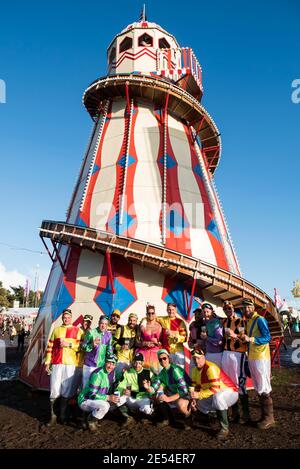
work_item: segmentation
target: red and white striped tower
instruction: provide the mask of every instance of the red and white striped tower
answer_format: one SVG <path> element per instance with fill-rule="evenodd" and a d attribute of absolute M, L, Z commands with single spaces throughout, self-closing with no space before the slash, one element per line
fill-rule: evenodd
<path fill-rule="evenodd" d="M 175 38 L 158 25 L 147 21 L 144 14 L 140 21 L 131 24 L 114 38 L 108 48 L 108 75 L 93 82 L 84 92 L 83 103 L 95 124 L 71 199 L 66 222 L 44 221 L 40 231 L 42 239 L 48 238 L 52 241 L 51 256 L 53 264 L 38 316 L 33 339 L 23 362 L 21 377 L 24 381 L 40 388 L 47 387 L 47 379 L 41 366 L 46 341 L 53 326 L 60 322 L 63 309 L 70 306 L 77 323 L 85 313 L 93 314 L 95 325 L 103 312 L 109 316 L 115 307 L 122 312 L 121 323 L 126 322 L 129 313 L 134 312 L 143 317 L 147 300 L 155 304 L 159 314 L 164 314 L 167 301 L 175 302 L 182 317 L 188 321 L 192 310 L 199 304 L 193 299 L 195 295 L 210 301 L 217 306 L 226 298 L 238 302 L 244 296 L 251 296 L 260 307 L 268 306 L 272 309 L 270 299 L 261 291 L 241 278 L 238 263 L 213 180 L 213 176 L 219 162 L 221 153 L 220 134 L 212 118 L 200 103 L 203 92 L 201 67 L 192 49 L 180 46 Z"/>

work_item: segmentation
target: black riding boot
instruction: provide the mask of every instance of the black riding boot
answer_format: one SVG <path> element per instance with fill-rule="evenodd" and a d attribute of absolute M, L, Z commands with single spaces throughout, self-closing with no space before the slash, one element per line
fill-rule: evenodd
<path fill-rule="evenodd" d="M 57 417 L 54 411 L 54 407 L 56 399 L 50 399 L 50 407 L 51 415 L 49 423 L 48 421 L 48 426 L 51 426 L 56 425 L 57 421 Z"/>
<path fill-rule="evenodd" d="M 220 440 L 225 440 L 227 437 L 229 433 L 229 427 L 227 410 L 217 410 L 217 415 L 221 428 L 219 431 L 217 435 L 217 438 Z"/>
<path fill-rule="evenodd" d="M 68 398 L 61 397 L 60 410 L 60 423 L 64 425 L 66 423 L 67 415 L 68 402 Z"/>

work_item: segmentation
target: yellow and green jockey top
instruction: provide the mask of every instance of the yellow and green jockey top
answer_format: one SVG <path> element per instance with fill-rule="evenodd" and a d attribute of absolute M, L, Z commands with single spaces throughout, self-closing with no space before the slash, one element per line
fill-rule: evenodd
<path fill-rule="evenodd" d="M 226 374 L 214 363 L 206 360 L 205 365 L 199 370 L 196 366 L 192 371 L 192 384 L 195 388 L 197 399 L 205 399 L 210 397 L 220 391 L 228 388 L 235 392 L 238 390 L 236 386 Z"/>
<path fill-rule="evenodd" d="M 266 319 L 261 316 L 255 311 L 252 318 L 247 320 L 246 325 L 246 334 L 250 337 L 254 337 L 254 342 L 249 344 L 249 349 L 248 356 L 249 360 L 265 360 L 270 359 L 270 349 L 269 344 L 271 337 L 268 325 Z"/>
<path fill-rule="evenodd" d="M 45 363 L 47 365 L 51 364 L 54 365 L 58 364 L 69 365 L 78 365 L 78 352 L 83 333 L 81 329 L 75 326 L 71 325 L 61 325 L 53 330 L 53 331 L 47 345 Z M 61 340 L 65 341 L 67 345 L 61 347 L 60 342 Z"/>
<path fill-rule="evenodd" d="M 118 385 L 117 390 L 122 394 L 130 384 L 131 388 L 131 397 L 139 399 L 146 397 L 150 397 L 148 391 L 144 387 L 143 380 L 150 381 L 151 377 L 151 371 L 143 369 L 138 372 L 132 367 L 128 370 L 124 372 L 123 379 Z"/>

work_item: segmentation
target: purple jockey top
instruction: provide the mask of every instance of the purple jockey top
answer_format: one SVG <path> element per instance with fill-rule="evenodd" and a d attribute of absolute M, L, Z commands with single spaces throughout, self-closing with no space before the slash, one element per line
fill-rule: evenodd
<path fill-rule="evenodd" d="M 210 321 L 205 322 L 205 325 L 207 329 L 206 349 L 206 353 L 221 353 L 223 350 L 223 327 L 219 318 L 215 317 L 214 317 L 209 320 Z"/>
<path fill-rule="evenodd" d="M 112 334 L 108 331 L 102 332 L 97 328 L 91 331 L 87 336 L 82 348 L 85 352 L 84 365 L 92 367 L 103 367 L 105 363 L 106 356 L 113 354 L 112 338 Z M 94 347 L 94 340 L 100 337 L 100 344 Z"/>

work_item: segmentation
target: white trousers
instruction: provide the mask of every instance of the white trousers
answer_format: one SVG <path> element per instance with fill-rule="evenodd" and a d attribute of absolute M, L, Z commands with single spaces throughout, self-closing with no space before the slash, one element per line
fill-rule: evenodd
<path fill-rule="evenodd" d="M 89 380 L 91 373 L 98 367 L 86 366 L 88 365 L 83 365 L 82 378 L 82 388 L 84 389 L 86 386 Z"/>
<path fill-rule="evenodd" d="M 127 406 L 130 410 L 135 411 L 139 411 L 146 414 L 147 415 L 151 415 L 153 412 L 153 407 L 151 406 L 151 402 L 149 398 L 145 398 L 137 399 L 130 397 L 128 397 L 126 403 Z"/>
<path fill-rule="evenodd" d="M 246 382 L 245 365 L 244 367 L 245 361 L 245 355 L 246 354 L 232 351 L 223 351 L 222 362 L 221 368 L 233 382 L 238 387 L 239 393 L 243 395 L 246 394 Z"/>
<path fill-rule="evenodd" d="M 264 393 L 269 394 L 272 390 L 270 376 L 271 378 L 271 364 L 270 359 L 266 360 L 264 359 L 262 360 L 249 360 L 249 367 L 254 388 L 259 395 Z"/>
<path fill-rule="evenodd" d="M 211 411 L 216 410 L 226 410 L 237 402 L 239 397 L 238 392 L 235 392 L 231 389 L 227 388 L 218 392 L 214 395 L 208 398 L 199 400 L 197 402 L 197 407 L 201 412 L 206 414 Z"/>
<path fill-rule="evenodd" d="M 185 364 L 185 359 L 184 352 L 182 351 L 180 351 L 173 354 L 170 354 L 170 359 L 172 363 L 177 365 L 183 368 L 184 368 Z"/>
<path fill-rule="evenodd" d="M 88 412 L 92 412 L 92 414 L 96 419 L 101 420 L 107 414 L 110 409 L 113 410 L 113 409 L 122 405 L 126 402 L 126 396 L 121 396 L 118 404 L 116 404 L 103 400 L 90 400 L 90 399 L 83 401 L 80 407 L 83 411 Z"/>
<path fill-rule="evenodd" d="M 214 363 L 220 368 L 222 367 L 222 358 L 223 352 L 219 352 L 221 353 L 206 353 L 206 360 L 207 360 Z"/>
<path fill-rule="evenodd" d="M 61 396 L 65 398 L 69 398 L 76 394 L 78 382 L 76 374 L 76 366 L 72 365 L 67 365 L 59 364 L 57 365 L 52 365 L 52 372 L 50 376 L 50 399 L 55 399 Z"/>

